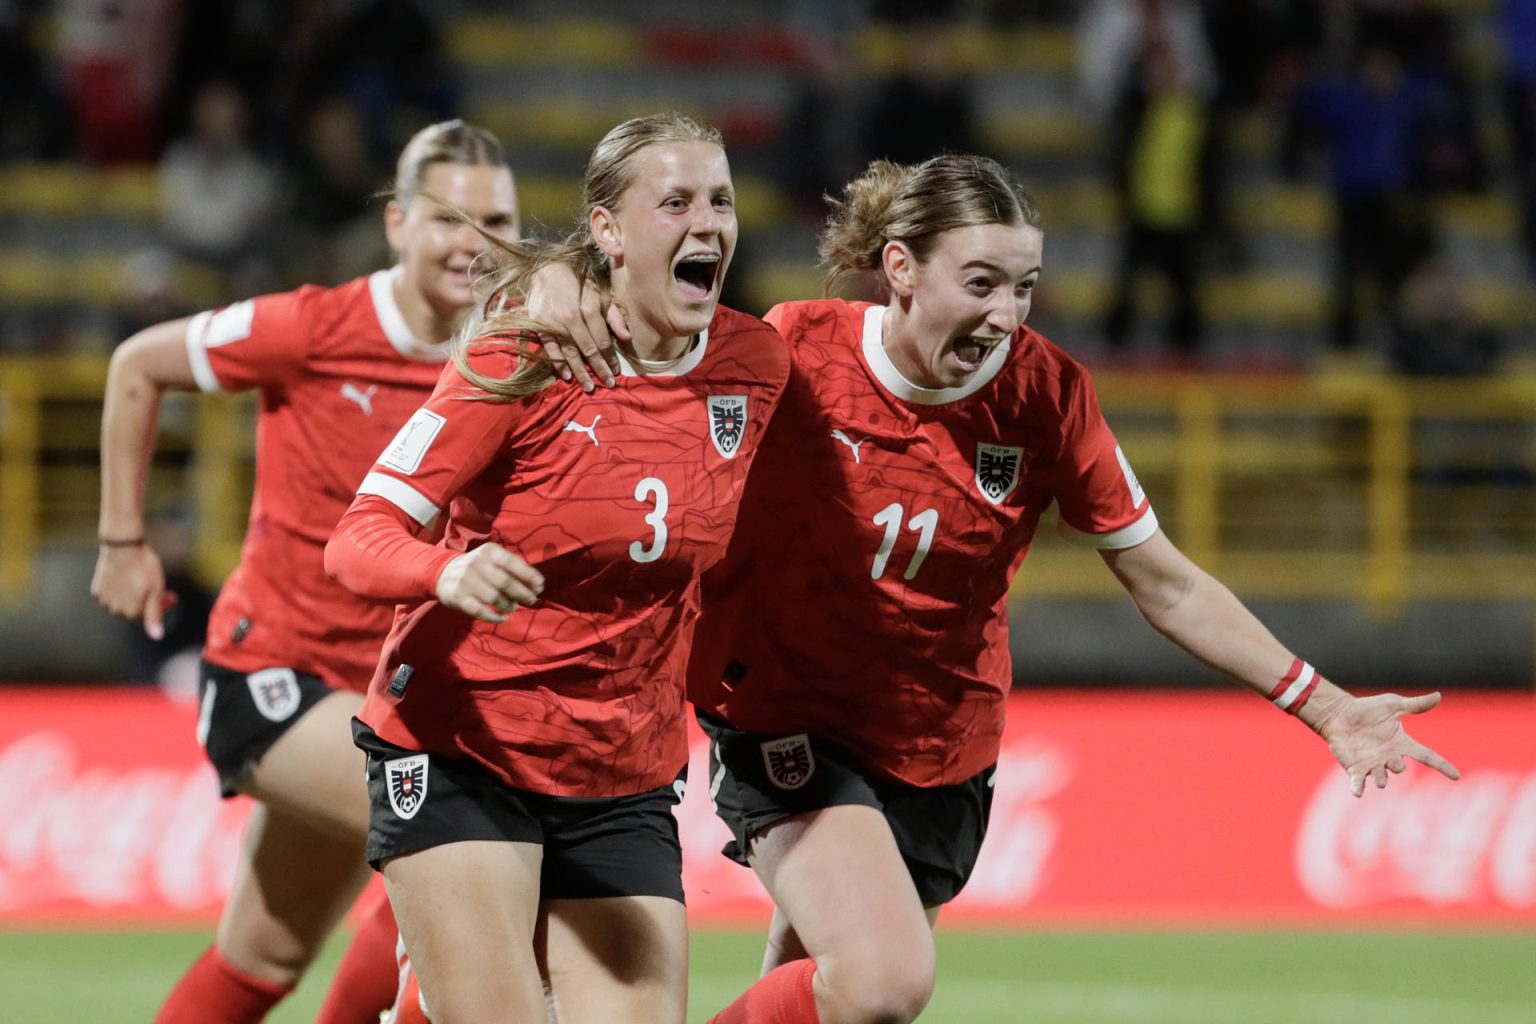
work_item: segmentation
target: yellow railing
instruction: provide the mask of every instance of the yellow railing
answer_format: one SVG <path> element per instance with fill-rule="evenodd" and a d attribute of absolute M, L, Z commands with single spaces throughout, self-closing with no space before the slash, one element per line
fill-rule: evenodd
<path fill-rule="evenodd" d="M 1096 378 L 1107 415 L 1169 534 L 1186 552 L 1245 596 L 1353 598 L 1386 615 L 1414 598 L 1536 600 L 1536 374 L 1514 374 L 1472 381 L 1410 381 L 1378 374 L 1248 375 L 1105 373 Z M 98 359 L 10 359 L 0 360 L 0 598 L 19 600 L 33 587 L 39 549 L 45 544 L 90 544 L 96 518 L 96 445 L 105 363 Z M 151 505 L 179 500 L 195 513 L 198 574 L 214 584 L 234 565 L 249 506 L 252 402 L 195 397 L 168 406 L 148 491 Z M 1022 595 L 1086 595 L 1113 592 L 1116 584 L 1095 560 L 1043 530 L 1015 586 Z"/>
<path fill-rule="evenodd" d="M 1536 375 L 1516 374 L 1472 381 L 1421 381 L 1367 373 L 1321 373 L 1314 375 L 1175 375 L 1105 373 L 1096 377 L 1103 406 L 1169 533 L 1195 560 L 1246 595 L 1358 598 L 1383 614 L 1414 598 L 1536 598 Z M 1044 535 L 1015 585 L 1024 593 L 1088 594 L 1113 591 L 1113 579 Z"/>
<path fill-rule="evenodd" d="M 36 358 L 0 357 L 0 601 L 14 602 L 24 599 L 34 586 L 40 548 L 45 544 L 91 544 L 95 535 L 99 492 L 100 403 L 107 370 L 105 359 L 93 357 Z M 192 511 L 195 523 L 195 568 L 204 581 L 215 586 L 235 566 L 249 506 L 252 459 L 252 396 L 170 395 L 165 403 L 156 460 L 150 466 L 146 503 L 151 509 L 179 505 Z"/>

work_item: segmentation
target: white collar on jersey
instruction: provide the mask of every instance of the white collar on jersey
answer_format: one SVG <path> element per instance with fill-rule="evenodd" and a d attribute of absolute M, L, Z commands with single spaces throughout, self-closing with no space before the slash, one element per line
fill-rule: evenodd
<path fill-rule="evenodd" d="M 674 363 L 670 360 L 662 361 L 653 361 L 627 357 L 622 350 L 615 349 L 620 365 L 619 376 L 641 376 L 640 367 L 648 370 L 645 376 L 675 377 L 684 375 L 699 365 L 702 361 L 708 344 L 709 332 L 707 327 L 697 335 L 697 341 L 681 359 Z"/>
<path fill-rule="evenodd" d="M 449 347 L 442 342 L 430 343 L 417 338 L 407 324 L 395 298 L 393 286 L 403 273 L 403 268 L 398 266 L 372 273 L 369 278 L 369 288 L 377 318 L 389 342 L 405 358 L 423 362 L 445 362 L 449 355 Z"/>
<path fill-rule="evenodd" d="M 876 305 L 868 308 L 865 313 L 862 349 L 867 364 L 878 382 L 895 397 L 918 405 L 938 405 L 950 403 L 971 395 L 989 383 L 999 372 L 1011 347 L 1011 337 L 1004 340 L 993 349 L 978 370 L 962 385 L 950 388 L 936 389 L 921 387 L 907 380 L 891 360 L 884 347 L 882 325 L 886 307 Z"/>

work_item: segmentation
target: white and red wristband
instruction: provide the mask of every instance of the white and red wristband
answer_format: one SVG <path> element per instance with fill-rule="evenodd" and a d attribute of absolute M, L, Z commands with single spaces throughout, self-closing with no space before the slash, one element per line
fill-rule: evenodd
<path fill-rule="evenodd" d="M 1269 699 L 1280 709 L 1292 715 L 1297 714 L 1306 703 L 1315 690 L 1321 677 L 1310 664 L 1298 657 L 1294 659 L 1289 671 L 1279 681 L 1269 694 Z"/>

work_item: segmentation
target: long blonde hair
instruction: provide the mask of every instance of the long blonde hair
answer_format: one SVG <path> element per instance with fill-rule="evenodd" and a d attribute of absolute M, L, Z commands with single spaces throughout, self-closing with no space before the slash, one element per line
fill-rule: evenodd
<path fill-rule="evenodd" d="M 1008 170 L 990 158 L 972 155 L 942 155 L 915 165 L 903 165 L 881 160 L 872 162 L 863 174 L 846 185 L 841 198 L 827 197 L 833 209 L 819 239 L 819 258 L 824 271 L 824 295 L 829 293 L 847 275 L 880 271 L 884 246 L 893 240 L 906 244 L 921 263 L 928 260 L 942 233 L 957 228 L 991 224 L 1041 226 L 1041 216 L 1033 199 Z"/>
<path fill-rule="evenodd" d="M 489 261 L 490 291 L 484 306 L 485 317 L 472 337 L 462 337 L 454 347 L 453 359 L 460 373 L 484 394 L 475 396 L 494 401 L 512 401 L 540 390 L 555 378 L 550 360 L 531 345 L 538 335 L 566 339 L 566 333 L 527 315 L 524 305 L 532 280 L 539 271 L 556 262 L 569 266 L 582 280 L 598 287 L 606 304 L 612 300 L 611 264 L 590 233 L 590 214 L 599 207 L 617 212 L 623 195 L 635 180 L 635 157 L 647 146 L 670 143 L 706 142 L 724 147 L 719 130 L 677 113 L 664 113 L 627 120 L 609 131 L 592 150 L 583 179 L 581 215 L 577 229 L 561 242 L 526 240 L 509 242 L 482 232 L 492 246 L 484 259 Z M 518 354 L 518 368 L 507 377 L 496 377 L 478 373 L 469 364 L 469 351 L 487 346 L 511 346 Z"/>

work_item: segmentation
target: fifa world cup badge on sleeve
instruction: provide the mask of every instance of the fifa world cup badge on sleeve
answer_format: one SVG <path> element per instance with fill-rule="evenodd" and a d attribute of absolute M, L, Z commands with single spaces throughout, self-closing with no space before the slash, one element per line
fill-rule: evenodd
<path fill-rule="evenodd" d="M 719 454 L 726 458 L 734 458 L 740 447 L 747 421 L 748 395 L 708 395 L 707 402 L 711 440 Z"/>
<path fill-rule="evenodd" d="M 800 734 L 766 742 L 760 744 L 770 780 L 779 788 L 788 790 L 799 789 L 807 783 L 814 772 L 815 764 L 808 734 Z"/>
<path fill-rule="evenodd" d="M 425 753 L 384 761 L 384 774 L 390 805 L 398 817 L 408 820 L 414 817 L 424 801 L 427 791 L 429 759 Z"/>

